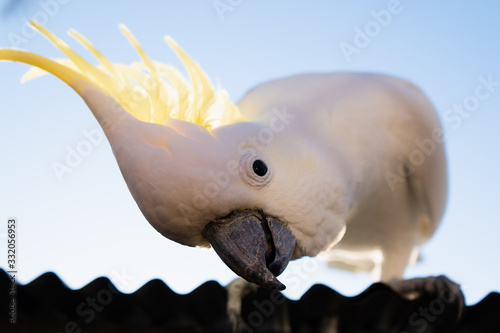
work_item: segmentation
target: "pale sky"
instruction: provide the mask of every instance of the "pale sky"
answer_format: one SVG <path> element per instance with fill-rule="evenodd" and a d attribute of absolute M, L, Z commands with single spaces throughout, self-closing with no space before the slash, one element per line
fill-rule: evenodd
<path fill-rule="evenodd" d="M 421 248 L 423 261 L 407 269 L 406 277 L 444 274 L 462 285 L 468 304 L 474 304 L 492 291 L 499 291 L 500 216 L 499 197 L 500 133 L 496 127 L 500 122 L 500 21 L 498 17 L 500 3 L 493 1 L 370 1 L 352 3 L 345 1 L 196 1 L 130 2 L 125 6 L 117 2 L 56 0 L 41 0 L 16 9 L 0 21 L 0 46 L 21 48 L 54 58 L 64 57 L 51 43 L 27 29 L 24 23 L 29 17 L 35 18 L 91 60 L 90 55 L 64 33 L 71 28 L 77 29 L 112 61 L 126 64 L 140 59 L 118 29 L 118 24 L 126 23 L 152 59 L 181 66 L 162 38 L 169 34 L 205 69 L 213 81 L 227 90 L 234 101 L 238 101 L 245 92 L 257 84 L 278 77 L 307 72 L 356 71 L 380 72 L 406 78 L 421 87 L 435 105 L 443 122 L 449 167 L 449 198 L 446 213 L 437 234 Z M 12 215 L 19 220 L 19 282 L 27 283 L 46 271 L 54 271 L 70 288 L 79 288 L 100 276 L 109 276 L 123 292 L 132 292 L 152 278 L 160 278 L 177 292 L 186 293 L 208 280 L 214 279 L 224 285 L 236 277 L 212 251 L 181 246 L 161 236 L 145 220 L 128 191 L 106 140 L 88 140 L 88 133 L 102 133 L 87 107 L 72 90 L 56 78 L 47 76 L 22 85 L 18 81 L 29 66 L 12 63 L 0 63 L 0 150 L 3 154 L 0 168 L 0 217 L 5 220 Z M 323 262 L 310 259 L 290 264 L 281 281 L 289 286 L 284 295 L 296 299 L 314 283 L 323 283 L 346 295 L 357 295 L 374 281 L 369 274 L 354 274 L 327 268 Z M 73 161 L 72 172 L 59 178 L 53 169 L 54 163 L 67 163 L 68 154 L 86 145 L 89 154 Z M 4 222 L 0 240 L 4 250 L 6 226 Z M 6 254 L 1 256 L 0 267 L 6 268 Z M 221 3 L 233 3 L 222 12 Z"/>

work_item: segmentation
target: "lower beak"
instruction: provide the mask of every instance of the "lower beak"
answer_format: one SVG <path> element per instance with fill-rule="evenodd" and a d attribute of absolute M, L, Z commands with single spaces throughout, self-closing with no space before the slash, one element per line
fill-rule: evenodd
<path fill-rule="evenodd" d="M 267 216 L 260 210 L 244 210 L 234 212 L 227 216 L 209 223 L 202 234 L 210 243 L 223 262 L 238 275 L 249 281 L 266 288 L 284 290 L 285 286 L 275 277 L 281 274 L 286 267 L 292 255 L 296 241 L 290 230 L 276 218 Z"/>

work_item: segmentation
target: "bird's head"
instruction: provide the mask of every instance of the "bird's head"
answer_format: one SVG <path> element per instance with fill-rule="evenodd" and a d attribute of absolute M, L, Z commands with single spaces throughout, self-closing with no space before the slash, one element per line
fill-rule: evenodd
<path fill-rule="evenodd" d="M 285 216 L 278 215 L 282 210 L 272 209 L 279 204 L 271 199 L 283 190 L 279 188 L 279 161 L 275 162 L 269 148 L 253 147 L 245 139 L 258 129 L 260 125 L 244 122 L 220 127 L 210 132 L 199 125 L 179 120 L 168 120 L 165 133 L 172 131 L 163 147 L 144 145 L 131 161 L 127 151 L 114 150 L 125 179 L 136 201 L 149 222 L 166 237 L 182 244 L 193 246 L 212 246 L 224 262 L 237 274 L 250 281 L 266 287 L 283 289 L 285 287 L 275 278 L 284 270 L 292 255 L 296 241 Z M 145 162 L 137 163 L 137 157 Z M 292 206 L 289 211 L 294 211 Z"/>
<path fill-rule="evenodd" d="M 212 247 L 220 257 L 235 273 L 256 284 L 270 288 L 284 289 L 284 285 L 275 278 L 283 272 L 292 257 L 298 258 L 303 255 L 315 255 L 329 245 L 342 234 L 343 226 L 333 210 L 325 208 L 340 197 L 328 179 L 323 178 L 325 165 L 311 147 L 290 137 L 288 131 L 273 134 L 273 140 L 259 141 L 259 133 L 268 128 L 259 122 L 240 122 L 219 127 L 210 131 L 200 125 L 170 118 L 162 126 L 143 123 L 134 125 L 135 133 L 145 133 L 135 138 L 130 136 L 129 131 L 112 146 L 124 177 L 133 196 L 147 219 L 158 231 L 171 240 L 190 246 Z M 141 147 L 131 152 L 132 142 Z"/>
<path fill-rule="evenodd" d="M 284 285 L 276 278 L 286 267 L 291 258 L 316 254 L 340 238 L 344 226 L 335 215 L 335 210 L 325 208 L 334 201 L 339 187 L 332 186 L 332 180 L 323 177 L 325 163 L 306 142 L 293 139 L 293 129 L 276 131 L 267 136 L 271 130 L 268 122 L 275 124 L 275 119 L 248 122 L 235 104 L 230 102 L 224 89 L 215 90 L 203 71 L 179 47 L 171 38 L 166 39 L 182 60 L 190 76 L 190 83 L 173 67 L 151 61 L 144 53 L 131 33 L 122 25 L 122 30 L 141 55 L 143 61 L 129 66 L 111 63 L 84 38 L 75 31 L 69 33 L 94 54 L 102 64 L 98 67 L 92 66 L 49 31 L 32 21 L 33 26 L 58 46 L 70 59 L 53 61 L 31 53 L 17 50 L 0 49 L 0 59 L 26 62 L 58 76 L 77 91 L 87 104 L 103 128 L 112 148 L 123 176 L 132 195 L 149 223 L 164 236 L 176 242 L 190 246 L 213 247 L 222 260 L 237 274 L 251 282 L 273 289 L 284 289 Z M 32 69 L 23 79 L 29 79 L 44 73 L 38 69 Z"/>

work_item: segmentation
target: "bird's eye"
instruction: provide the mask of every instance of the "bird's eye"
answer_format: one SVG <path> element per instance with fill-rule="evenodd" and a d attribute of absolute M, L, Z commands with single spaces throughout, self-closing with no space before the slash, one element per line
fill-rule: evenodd
<path fill-rule="evenodd" d="M 268 159 L 263 153 L 259 152 L 251 152 L 243 155 L 240 160 L 239 167 L 240 176 L 244 182 L 253 187 L 259 189 L 264 187 L 269 184 L 272 178 L 273 173 L 273 169 Z"/>
<path fill-rule="evenodd" d="M 268 170 L 267 165 L 261 160 L 255 160 L 253 163 L 253 170 L 255 174 L 261 177 L 265 176 Z"/>

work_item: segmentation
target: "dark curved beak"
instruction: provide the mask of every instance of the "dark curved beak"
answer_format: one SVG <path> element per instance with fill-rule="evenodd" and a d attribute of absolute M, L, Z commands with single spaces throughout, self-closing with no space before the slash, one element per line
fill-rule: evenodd
<path fill-rule="evenodd" d="M 296 240 L 289 229 L 277 219 L 266 215 L 261 210 L 246 210 L 234 212 L 227 216 L 209 223 L 202 234 L 210 243 L 223 262 L 238 275 L 249 281 L 266 288 L 284 290 L 285 287 L 276 277 L 282 273 L 290 260 L 295 246 Z"/>

